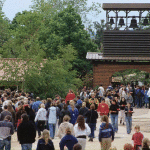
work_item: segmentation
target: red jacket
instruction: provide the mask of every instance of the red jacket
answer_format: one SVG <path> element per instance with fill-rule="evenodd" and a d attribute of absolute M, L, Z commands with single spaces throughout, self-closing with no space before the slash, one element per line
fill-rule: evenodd
<path fill-rule="evenodd" d="M 100 114 L 101 116 L 106 115 L 108 115 L 109 111 L 109 108 L 107 104 L 105 103 L 99 103 L 97 111 L 101 113 Z"/>
<path fill-rule="evenodd" d="M 68 93 L 65 100 L 65 103 L 68 103 L 66 102 L 72 100 L 76 97 L 74 93 Z"/>

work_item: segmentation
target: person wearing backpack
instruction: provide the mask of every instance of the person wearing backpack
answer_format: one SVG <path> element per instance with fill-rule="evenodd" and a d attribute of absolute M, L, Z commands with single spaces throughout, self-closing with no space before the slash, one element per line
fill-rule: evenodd
<path fill-rule="evenodd" d="M 52 101 L 51 106 L 48 110 L 48 121 L 50 133 L 50 136 L 53 140 L 55 135 L 55 130 L 57 122 L 57 119 L 59 115 L 59 111 L 60 112 L 58 107 L 55 107 L 55 102 L 53 102 Z"/>

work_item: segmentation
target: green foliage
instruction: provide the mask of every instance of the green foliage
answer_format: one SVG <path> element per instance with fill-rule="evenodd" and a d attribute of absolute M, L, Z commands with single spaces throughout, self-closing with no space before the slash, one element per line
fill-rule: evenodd
<path fill-rule="evenodd" d="M 76 77 L 83 78 L 92 68 L 92 64 L 86 60 L 86 55 L 88 51 L 92 52 L 97 51 L 97 46 L 90 38 L 90 36 L 86 30 L 84 30 L 84 26 L 80 15 L 84 16 L 88 12 L 93 11 L 93 6 L 88 8 L 86 5 L 87 1 L 86 0 L 66 1 L 53 0 L 49 1 L 39 0 L 35 0 L 31 11 L 25 11 L 17 13 L 15 17 L 7 29 L 9 29 L 9 38 L 5 40 L 5 41 L 0 49 L 0 52 L 3 58 L 18 58 L 17 61 L 21 61 L 19 66 L 18 64 L 19 62 L 14 63 L 14 65 L 7 63 L 4 64 L 3 68 L 8 76 L 6 80 L 15 82 L 16 78 L 18 83 L 22 81 L 22 85 L 25 90 L 34 92 L 37 96 L 39 94 L 42 96 L 53 96 L 54 94 L 61 93 L 63 97 L 70 88 L 75 89 L 82 85 L 82 81 Z"/>
<path fill-rule="evenodd" d="M 113 77 L 122 77 L 122 79 L 121 83 L 125 84 L 130 83 L 132 82 L 130 81 L 139 81 L 143 82 L 147 84 L 150 83 L 150 82 L 149 78 L 147 78 L 145 77 L 150 75 L 150 74 L 146 72 L 138 70 L 139 69 L 128 69 L 123 71 L 117 72 L 114 74 L 113 73 Z"/>
<path fill-rule="evenodd" d="M 2 52 L 1 53 L 2 50 L 1 49 L 3 45 L 10 37 L 10 33 L 9 29 L 10 23 L 8 19 L 8 17 L 7 19 L 2 11 L 2 1 L 0 1 L 0 55 Z"/>
<path fill-rule="evenodd" d="M 8 76 L 3 77 L 4 80 L 15 82 L 15 81 L 22 82 L 23 86 L 23 90 L 28 92 L 32 91 L 35 95 L 35 96 L 39 96 L 43 98 L 52 97 L 57 94 L 59 93 L 62 97 L 65 97 L 66 93 L 67 93 L 69 88 L 72 88 L 74 90 L 82 85 L 82 83 L 80 79 L 76 78 L 76 71 L 72 70 L 72 66 L 71 62 L 76 58 L 76 53 L 77 53 L 71 45 L 69 45 L 65 47 L 59 47 L 60 54 L 56 55 L 55 59 L 47 59 L 45 60 L 36 57 L 35 56 L 30 59 L 19 59 L 15 61 L 9 62 L 8 63 L 4 62 L 3 67 L 3 69 Z"/>

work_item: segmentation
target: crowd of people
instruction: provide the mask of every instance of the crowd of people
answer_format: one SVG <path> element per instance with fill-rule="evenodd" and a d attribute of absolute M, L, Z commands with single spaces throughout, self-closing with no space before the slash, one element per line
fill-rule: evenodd
<path fill-rule="evenodd" d="M 99 89 L 92 89 L 85 86 L 80 92 L 74 93 L 71 89 L 64 99 L 59 96 L 61 95 L 55 95 L 54 99 L 50 98 L 45 99 L 47 100 L 41 100 L 39 96 L 35 98 L 33 93 L 16 92 L 9 89 L 4 90 L 0 90 L 0 150 L 4 149 L 9 150 L 11 149 L 11 136 L 16 130 L 19 143 L 21 144 L 22 150 L 32 150 L 32 143 L 34 143 L 36 138 L 36 130 L 39 138 L 37 145 L 37 150 L 55 150 L 53 140 L 56 136 L 60 138 L 60 142 L 59 144 L 60 150 L 64 150 L 66 148 L 69 150 L 85 150 L 86 145 L 87 137 L 89 138 L 89 142 L 93 142 L 95 135 L 94 133 L 96 128 L 97 119 L 100 118 L 101 120 L 101 124 L 99 128 L 99 133 L 98 137 L 102 150 L 107 150 L 111 149 L 111 143 L 115 140 L 115 135 L 118 131 L 118 120 L 122 125 L 126 125 L 127 134 L 130 134 L 132 129 L 132 114 L 134 113 L 133 106 L 138 108 L 143 106 L 148 107 L 150 96 L 150 89 L 143 87 L 138 86 L 134 89 L 129 83 L 127 86 L 123 85 L 114 88 L 110 85 L 105 91 L 102 85 L 97 88 Z M 133 134 L 132 139 L 134 142 L 133 146 L 128 143 L 124 145 L 124 150 L 137 150 L 141 148 L 144 150 L 148 150 L 150 145 L 149 139 L 145 138 L 140 131 L 140 126 L 136 125 L 134 129 L 136 134 Z M 108 122 L 110 117 L 111 123 Z"/>

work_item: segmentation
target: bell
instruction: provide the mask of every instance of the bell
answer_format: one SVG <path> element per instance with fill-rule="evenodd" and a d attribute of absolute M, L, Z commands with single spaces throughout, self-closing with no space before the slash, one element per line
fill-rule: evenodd
<path fill-rule="evenodd" d="M 112 24 L 110 25 L 114 24 L 114 22 L 113 18 L 111 18 L 109 24 Z"/>
<path fill-rule="evenodd" d="M 137 20 L 133 17 L 131 21 L 131 23 L 129 27 L 130 28 L 138 28 L 137 24 Z"/>
<path fill-rule="evenodd" d="M 145 18 L 142 24 L 142 25 L 147 26 L 145 25 L 149 25 L 148 20 L 149 19 Z"/>
<path fill-rule="evenodd" d="M 124 20 L 122 16 L 119 21 L 119 24 L 121 27 L 125 25 L 124 22 Z"/>

